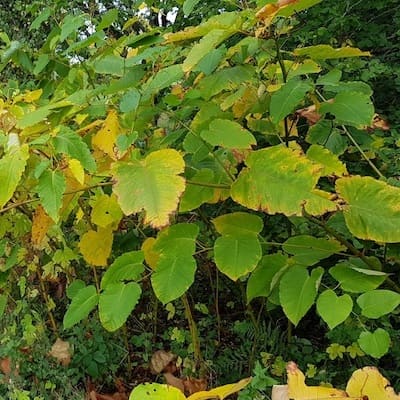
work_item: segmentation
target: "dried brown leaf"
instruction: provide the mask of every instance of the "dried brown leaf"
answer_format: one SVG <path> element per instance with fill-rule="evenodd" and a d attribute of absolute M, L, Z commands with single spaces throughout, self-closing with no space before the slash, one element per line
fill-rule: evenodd
<path fill-rule="evenodd" d="M 64 341 L 59 338 L 58 337 L 56 341 L 53 345 L 50 352 L 47 354 L 55 358 L 64 366 L 68 365 L 71 361 L 71 348 L 69 342 Z"/>

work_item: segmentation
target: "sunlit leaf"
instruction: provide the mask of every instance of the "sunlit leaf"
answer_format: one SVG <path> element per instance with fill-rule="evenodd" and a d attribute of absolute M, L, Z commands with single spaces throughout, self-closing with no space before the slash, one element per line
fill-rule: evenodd
<path fill-rule="evenodd" d="M 307 157 L 314 162 L 319 164 L 323 166 L 323 169 L 321 173 L 322 176 L 342 176 L 348 174 L 346 167 L 338 158 L 338 156 L 330 152 L 328 149 L 316 144 L 312 144 L 309 148 L 306 153 Z"/>
<path fill-rule="evenodd" d="M 337 206 L 329 198 L 329 193 L 314 190 L 320 177 L 321 167 L 308 160 L 300 151 L 287 148 L 279 145 L 252 152 L 245 161 L 247 166 L 240 172 L 238 179 L 232 184 L 231 193 L 233 200 L 253 210 L 263 210 L 269 214 L 282 213 L 288 216 L 302 214 L 303 206 L 309 214 L 320 215 L 328 211 L 334 211 Z"/>
<path fill-rule="evenodd" d="M 101 129 L 93 136 L 92 140 L 92 144 L 101 150 L 111 158 L 114 160 L 118 159 L 115 149 L 116 142 L 117 138 L 120 133 L 120 128 L 118 116 L 115 110 L 111 110 L 108 114 L 106 119 Z"/>
<path fill-rule="evenodd" d="M 114 225 L 118 223 L 122 218 L 123 214 L 119 206 L 115 195 L 111 194 L 110 196 L 104 194 L 97 197 L 92 207 L 91 218 L 92 222 L 97 225 L 104 228 L 105 227 L 112 224 Z"/>
<path fill-rule="evenodd" d="M 380 242 L 400 242 L 400 210 L 399 206 L 400 202 L 400 188 L 391 186 L 384 182 L 370 177 L 353 176 L 351 177 L 338 179 L 336 183 L 336 189 L 340 196 L 345 200 L 344 213 L 346 223 L 352 234 L 359 238 L 367 240 L 372 240 Z"/>
<path fill-rule="evenodd" d="M 320 44 L 322 45 L 317 45 L 308 47 L 298 48 L 294 50 L 294 54 L 298 56 L 305 56 L 317 60 L 321 60 L 341 58 L 367 56 L 371 56 L 370 52 L 364 52 L 357 48 L 348 47 L 334 48 L 328 45 Z"/>
<path fill-rule="evenodd" d="M 218 399 L 222 400 L 231 395 L 239 391 L 245 387 L 250 383 L 252 378 L 244 378 L 238 382 L 217 387 L 208 391 L 202 391 L 195 393 L 191 395 L 186 399 L 190 400 L 205 400 Z"/>
<path fill-rule="evenodd" d="M 179 174 L 183 172 L 184 168 L 184 161 L 182 157 L 176 150 L 170 149 L 166 149 L 153 152 L 142 161 L 120 162 L 113 165 L 112 169 L 116 182 L 113 189 L 118 198 L 119 204 L 123 212 L 127 215 L 145 210 L 145 221 L 154 227 L 159 228 L 168 224 L 169 220 L 169 215 L 175 211 L 178 205 L 179 197 L 183 193 L 185 186 L 185 181 Z"/>
<path fill-rule="evenodd" d="M 178 389 L 170 385 L 154 383 L 147 383 L 138 385 L 134 388 L 130 395 L 129 400 L 185 400 L 186 398 L 182 392 Z"/>

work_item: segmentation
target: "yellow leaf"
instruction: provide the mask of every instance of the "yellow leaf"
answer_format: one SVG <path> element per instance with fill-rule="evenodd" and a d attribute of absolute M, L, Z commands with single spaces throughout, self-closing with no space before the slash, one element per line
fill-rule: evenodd
<path fill-rule="evenodd" d="M 115 147 L 117 137 L 120 132 L 120 127 L 117 113 L 115 110 L 111 110 L 108 114 L 106 119 L 101 129 L 94 135 L 92 140 L 92 144 L 102 151 L 114 160 L 117 160 L 118 158 L 116 154 Z"/>
<path fill-rule="evenodd" d="M 157 264 L 160 257 L 160 254 L 153 249 L 156 242 L 156 239 L 152 237 L 148 237 L 143 243 L 141 248 L 144 253 L 145 260 L 148 265 L 154 270 L 155 270 Z"/>
<path fill-rule="evenodd" d="M 40 247 L 49 229 L 55 222 L 48 216 L 43 207 L 40 204 L 36 209 L 33 216 L 31 236 L 32 243 L 34 247 Z"/>
<path fill-rule="evenodd" d="M 93 223 L 103 228 L 110 225 L 112 229 L 115 229 L 122 218 L 123 214 L 117 202 L 116 196 L 113 194 L 110 196 L 103 194 L 98 197 L 93 205 L 91 216 L 91 219 Z"/>
<path fill-rule="evenodd" d="M 216 399 L 220 400 L 224 399 L 230 395 L 239 391 L 245 387 L 251 380 L 251 378 L 245 378 L 236 383 L 224 385 L 207 391 L 203 391 L 197 392 L 193 394 L 186 399 L 191 400 L 199 400 Z"/>
<path fill-rule="evenodd" d="M 294 362 L 289 362 L 286 369 L 287 371 L 288 393 L 288 398 L 295 400 L 309 400 L 328 399 L 332 398 L 339 399 L 348 399 L 346 392 L 337 389 L 319 386 L 307 386 L 305 383 L 305 377 L 301 370 L 297 366 Z"/>
<path fill-rule="evenodd" d="M 85 126 L 81 128 L 76 132 L 80 134 L 81 135 L 83 135 L 95 128 L 99 127 L 99 126 L 103 125 L 104 121 L 98 119 Z"/>
<path fill-rule="evenodd" d="M 388 380 L 380 374 L 377 368 L 373 367 L 365 367 L 355 371 L 348 382 L 346 389 L 346 391 L 350 397 L 354 397 L 362 399 L 367 398 L 373 400 L 375 399 L 380 400 L 399 400 L 400 396 L 395 393 Z"/>
<path fill-rule="evenodd" d="M 79 244 L 79 248 L 84 258 L 87 263 L 96 266 L 107 266 L 107 260 L 110 255 L 113 241 L 113 236 L 112 232 L 110 228 L 101 228 L 97 231 L 91 230 L 85 233 L 82 237 Z"/>
<path fill-rule="evenodd" d="M 37 100 L 41 97 L 43 90 L 41 89 L 37 89 L 39 90 L 29 91 L 28 91 L 15 97 L 13 100 L 15 101 L 13 102 L 20 102 L 31 103 Z"/>
<path fill-rule="evenodd" d="M 75 159 L 70 159 L 68 162 L 68 166 L 71 172 L 74 177 L 79 183 L 83 185 L 85 176 L 84 170 L 79 160 Z"/>

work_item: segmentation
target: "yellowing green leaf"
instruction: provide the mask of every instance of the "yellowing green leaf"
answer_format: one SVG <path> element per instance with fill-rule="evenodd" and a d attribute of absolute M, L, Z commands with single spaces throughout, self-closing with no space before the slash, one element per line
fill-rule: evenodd
<path fill-rule="evenodd" d="M 232 186 L 231 193 L 233 200 L 253 210 L 262 210 L 270 214 L 282 213 L 288 216 L 302 214 L 303 207 L 312 215 L 321 215 L 328 211 L 336 211 L 336 204 L 329 199 L 330 194 L 316 189 L 316 185 L 321 175 L 321 167 L 308 160 L 299 150 L 294 150 L 280 145 L 252 152 L 245 161 L 247 166 L 241 172 L 239 176 Z"/>
<path fill-rule="evenodd" d="M 224 385 L 207 391 L 201 391 L 193 394 L 186 399 L 190 400 L 200 400 L 217 399 L 222 400 L 234 393 L 238 392 L 249 384 L 252 378 L 245 378 L 236 383 Z"/>
<path fill-rule="evenodd" d="M 92 222 L 97 225 L 104 228 L 109 225 L 113 224 L 113 226 L 119 223 L 123 215 L 120 207 L 119 206 L 115 195 L 113 194 L 109 196 L 105 194 L 98 196 L 92 207 L 91 218 Z"/>
<path fill-rule="evenodd" d="M 110 255 L 112 246 L 113 238 L 112 232 L 110 228 L 99 228 L 98 232 L 92 230 L 85 233 L 81 238 L 79 244 L 79 248 L 84 258 L 87 263 L 96 266 L 107 266 L 107 260 Z"/>
<path fill-rule="evenodd" d="M 307 157 L 314 162 L 320 164 L 323 168 L 321 172 L 321 176 L 342 176 L 348 174 L 346 167 L 338 158 L 338 156 L 330 152 L 328 149 L 316 144 L 312 144 L 307 151 Z"/>
<path fill-rule="evenodd" d="M 359 238 L 367 240 L 372 240 L 380 242 L 400 242 L 400 188 L 391 186 L 384 182 L 376 180 L 371 177 L 352 176 L 352 177 L 338 179 L 336 183 L 336 189 L 340 196 L 345 200 L 344 213 L 346 223 L 352 234 Z"/>
<path fill-rule="evenodd" d="M 68 166 L 72 174 L 77 181 L 82 185 L 84 184 L 85 174 L 82 165 L 79 160 L 75 159 L 71 159 L 69 160 L 68 161 Z"/>
<path fill-rule="evenodd" d="M 234 212 L 236 213 L 225 214 L 218 217 L 212 220 L 213 223 L 218 233 L 222 235 L 249 234 L 256 234 L 260 233 L 263 228 L 263 222 L 261 218 L 257 215 L 244 212 Z"/>
<path fill-rule="evenodd" d="M 120 133 L 120 128 L 117 111 L 111 110 L 108 114 L 101 129 L 93 136 L 92 140 L 92 144 L 101 150 L 111 158 L 114 160 L 118 160 L 117 153 L 115 147 L 117 138 Z"/>
<path fill-rule="evenodd" d="M 48 215 L 45 211 L 42 205 L 38 205 L 33 216 L 31 237 L 32 243 L 35 247 L 39 247 L 46 235 L 49 229 L 54 223 L 54 222 Z"/>
<path fill-rule="evenodd" d="M 169 215 L 175 211 L 177 207 L 179 199 L 185 188 L 185 181 L 179 174 L 183 172 L 184 168 L 184 161 L 182 157 L 176 150 L 170 149 L 163 149 L 152 153 L 143 160 L 139 161 L 122 162 L 114 163 L 112 169 L 116 182 L 113 188 L 114 192 L 117 196 L 119 204 L 124 214 L 129 215 L 133 213 L 137 213 L 143 210 L 146 212 L 145 217 L 145 222 L 157 228 L 161 228 L 169 223 Z"/>
<path fill-rule="evenodd" d="M 364 52 L 357 48 L 346 47 L 338 48 L 334 48 L 328 45 L 317 45 L 308 47 L 298 48 L 293 51 L 296 56 L 305 56 L 317 60 L 321 60 L 341 58 L 367 56 L 371 56 L 370 52 Z"/>
<path fill-rule="evenodd" d="M 26 163 L 29 156 L 29 150 L 27 144 L 22 146 L 11 146 L 9 150 L 0 160 L 0 209 L 11 199 L 25 169 Z"/>
<path fill-rule="evenodd" d="M 145 260 L 149 267 L 155 270 L 157 264 L 159 259 L 160 255 L 157 251 L 154 250 L 154 244 L 156 243 L 156 239 L 152 237 L 150 237 L 145 239 L 142 245 L 142 250 L 144 254 Z"/>

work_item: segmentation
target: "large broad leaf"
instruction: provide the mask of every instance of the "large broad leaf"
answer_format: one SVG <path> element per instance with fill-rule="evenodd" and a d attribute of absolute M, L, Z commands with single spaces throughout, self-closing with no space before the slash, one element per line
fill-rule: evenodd
<path fill-rule="evenodd" d="M 67 127 L 61 127 L 57 135 L 53 138 L 53 142 L 56 152 L 66 154 L 72 158 L 79 160 L 83 167 L 90 172 L 94 172 L 96 169 L 96 164 L 94 159 L 87 145 L 78 134 L 71 129 Z"/>
<path fill-rule="evenodd" d="M 110 228 L 107 228 L 99 228 L 98 231 L 91 230 L 82 235 L 81 239 L 79 243 L 79 248 L 86 262 L 91 265 L 96 266 L 107 266 L 107 260 L 111 253 L 112 246 L 113 240 L 113 234 Z"/>
<path fill-rule="evenodd" d="M 352 234 L 361 239 L 372 240 L 380 242 L 400 242 L 400 210 L 399 206 L 400 202 L 400 188 L 390 186 L 384 182 L 376 180 L 371 177 L 367 177 L 353 176 L 353 177 L 337 179 L 336 186 L 337 191 L 346 202 L 344 209 L 344 214 L 346 223 Z"/>
<path fill-rule="evenodd" d="M 115 110 L 110 110 L 107 116 L 101 129 L 93 136 L 92 141 L 93 146 L 98 148 L 114 160 L 116 160 L 119 158 L 116 151 L 116 142 L 117 138 L 120 133 L 120 128 L 118 115 Z"/>
<path fill-rule="evenodd" d="M 45 170 L 41 175 L 39 179 L 39 183 L 37 187 L 38 194 L 40 198 L 43 207 L 47 213 L 53 220 L 53 221 L 58 222 L 59 218 L 59 211 L 61 207 L 62 203 L 63 195 L 65 191 L 66 187 L 66 181 L 65 177 L 62 172 L 50 170 Z"/>
<path fill-rule="evenodd" d="M 316 185 L 321 175 L 321 167 L 311 162 L 298 150 L 293 150 L 280 145 L 252 152 L 247 158 L 246 163 L 247 167 L 242 170 L 238 178 L 233 184 L 231 190 L 231 195 L 234 201 L 254 210 L 262 210 L 270 214 L 282 213 L 288 216 L 301 215 L 304 207 L 309 214 L 320 215 L 328 211 L 336 210 L 337 205 L 328 199 L 330 194 L 316 189 Z"/>
<path fill-rule="evenodd" d="M 345 249 L 345 247 L 335 240 L 331 239 L 316 238 L 308 235 L 300 235 L 289 238 L 283 245 L 283 249 L 288 253 L 294 255 L 294 261 L 303 265 L 310 266 L 321 260 L 341 251 Z"/>
<path fill-rule="evenodd" d="M 29 150 L 27 144 L 22 146 L 11 146 L 9 150 L 0 160 L 0 209 L 11 199 L 25 169 L 26 163 L 29 156 Z"/>
<path fill-rule="evenodd" d="M 184 294 L 193 282 L 196 269 L 196 261 L 193 257 L 195 250 L 195 240 L 198 234 L 199 230 L 198 226 L 194 224 L 180 223 L 167 228 L 160 232 L 155 242 L 153 242 L 151 251 L 158 256 L 153 257 L 155 270 L 151 277 L 152 285 L 156 295 L 161 302 L 165 304 L 179 297 Z"/>
<path fill-rule="evenodd" d="M 329 269 L 329 274 L 340 283 L 342 289 L 349 292 L 358 293 L 366 292 L 378 288 L 385 280 L 388 275 L 382 272 L 369 269 L 367 265 L 358 259 L 352 259 L 339 263 Z"/>
<path fill-rule="evenodd" d="M 302 267 L 294 266 L 281 278 L 279 289 L 279 296 L 281 305 L 286 315 L 291 322 L 296 325 L 311 307 L 314 303 L 320 281 L 324 271 L 323 268 L 319 267 L 313 270 L 310 277 L 306 268 Z"/>
<path fill-rule="evenodd" d="M 374 290 L 365 293 L 361 295 L 357 298 L 357 304 L 360 306 L 362 314 L 368 318 L 379 318 L 384 315 L 391 313 L 400 303 L 400 294 L 389 290 Z"/>
<path fill-rule="evenodd" d="M 146 212 L 145 219 L 145 223 L 149 223 L 154 227 L 159 228 L 168 224 L 169 220 L 169 215 L 176 210 L 180 196 L 183 192 L 185 187 L 185 181 L 179 174 L 183 172 L 184 168 L 184 161 L 182 157 L 176 150 L 170 149 L 166 149 L 153 152 L 141 161 L 137 161 L 114 163 L 112 169 L 116 182 L 113 189 L 117 196 L 121 208 L 126 215 L 139 212 L 143 210 Z"/>
<path fill-rule="evenodd" d="M 123 215 L 120 207 L 114 194 L 110 196 L 103 194 L 96 198 L 92 206 L 91 219 L 93 223 L 99 226 L 104 228 L 107 226 L 112 224 L 114 226 L 118 224 L 121 219 Z"/>
<path fill-rule="evenodd" d="M 390 345 L 390 337 L 388 332 L 382 328 L 378 328 L 373 332 L 362 332 L 359 337 L 358 342 L 360 347 L 366 354 L 370 355 L 375 358 L 380 358 L 388 352 Z"/>
<path fill-rule="evenodd" d="M 330 113 L 334 115 L 342 123 L 354 126 L 360 128 L 371 125 L 374 113 L 374 107 L 368 94 L 344 91 L 337 94 L 333 102 L 328 102 L 322 103 L 319 110 L 321 114 Z"/>
<path fill-rule="evenodd" d="M 116 259 L 106 271 L 102 278 L 101 283 L 101 288 L 104 289 L 110 284 L 126 281 L 134 280 L 138 280 L 143 272 L 144 271 L 144 267 L 143 263 L 144 259 L 144 255 L 142 251 L 131 251 L 123 254 Z"/>
<path fill-rule="evenodd" d="M 260 296 L 267 297 L 269 296 L 272 290 L 278 282 L 281 275 L 285 272 L 289 265 L 287 256 L 279 253 L 267 255 L 262 258 L 259 264 L 249 277 L 247 284 L 247 301 L 248 303 L 253 299 Z"/>
<path fill-rule="evenodd" d="M 230 120 L 216 119 L 210 123 L 208 130 L 201 132 L 201 137 L 213 146 L 219 146 L 232 149 L 250 149 L 252 145 L 256 145 L 256 141 L 253 135 L 236 122 Z"/>
<path fill-rule="evenodd" d="M 357 48 L 346 47 L 338 48 L 334 48 L 328 45 L 317 45 L 308 47 L 298 48 L 294 50 L 294 54 L 298 56 L 305 56 L 317 60 L 333 59 L 342 58 L 353 57 L 368 56 L 372 55 L 368 52 L 364 52 Z"/>
<path fill-rule="evenodd" d="M 312 161 L 320 164 L 323 168 L 322 173 L 321 171 L 322 176 L 342 176 L 348 174 L 346 167 L 338 158 L 338 156 L 334 154 L 326 148 L 316 144 L 312 144 L 307 151 L 307 157 Z"/>
<path fill-rule="evenodd" d="M 321 293 L 317 301 L 317 310 L 322 319 L 326 322 L 331 330 L 338 325 L 347 319 L 351 312 L 353 307 L 353 302 L 351 298 L 347 293 L 341 296 L 337 296 L 333 290 L 328 289 Z"/>
<path fill-rule="evenodd" d="M 309 83 L 301 80 L 293 79 L 283 85 L 278 91 L 274 92 L 271 97 L 270 108 L 270 115 L 272 120 L 275 124 L 282 120 L 285 117 L 290 114 L 304 97 L 306 93 L 312 89 L 312 85 Z"/>
<path fill-rule="evenodd" d="M 73 298 L 71 303 L 64 316 L 63 323 L 64 328 L 68 329 L 88 316 L 89 314 L 97 305 L 99 296 L 96 290 L 95 286 L 91 285 L 83 288 L 79 290 Z"/>
<path fill-rule="evenodd" d="M 120 282 L 118 283 L 111 283 L 107 285 L 104 291 L 100 294 L 99 301 L 99 315 L 101 323 L 105 329 L 112 332 L 120 328 L 124 324 L 140 298 L 141 292 L 140 286 L 136 282 L 124 283 Z"/>

